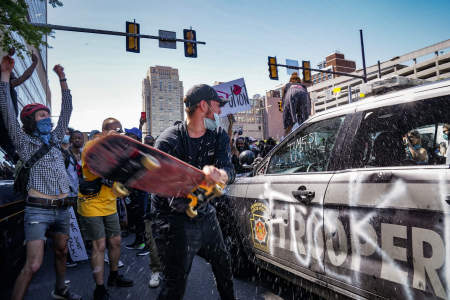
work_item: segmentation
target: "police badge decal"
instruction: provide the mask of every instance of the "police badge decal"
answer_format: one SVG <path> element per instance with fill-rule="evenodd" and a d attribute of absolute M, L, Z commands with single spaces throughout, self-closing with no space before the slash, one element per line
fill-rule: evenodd
<path fill-rule="evenodd" d="M 267 222 L 267 212 L 268 210 L 266 205 L 258 202 L 259 203 L 254 203 L 251 207 L 251 214 L 250 223 L 252 231 L 252 238 L 254 247 L 260 250 L 264 251 L 269 252 L 269 244 L 268 246 L 269 238 L 269 228 Z"/>

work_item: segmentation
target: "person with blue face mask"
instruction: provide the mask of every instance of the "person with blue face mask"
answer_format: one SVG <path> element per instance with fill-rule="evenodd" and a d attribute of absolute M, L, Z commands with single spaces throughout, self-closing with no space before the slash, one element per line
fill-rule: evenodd
<path fill-rule="evenodd" d="M 403 140 L 404 140 L 406 155 L 408 159 L 413 160 L 418 164 L 427 164 L 428 162 L 428 154 L 425 148 L 422 147 L 420 134 L 418 131 L 414 130 L 408 133 L 408 134 L 404 136 Z"/>
<path fill-rule="evenodd" d="M 166 198 L 154 195 L 152 199 L 152 214 L 156 216 L 152 223 L 152 232 L 162 260 L 163 270 L 163 284 L 158 299 L 182 299 L 185 291 L 186 283 L 193 259 L 197 253 L 211 264 L 221 299 L 235 299 L 232 277 L 230 257 L 224 243 L 214 206 L 208 203 L 197 210 L 197 215 L 193 220 L 185 212 L 189 205 L 190 200 L 186 198 Z M 213 88 L 205 84 L 194 86 L 187 91 L 184 101 L 186 108 L 187 117 L 186 121 L 168 128 L 157 138 L 155 147 L 204 171 L 206 183 L 210 185 L 218 183 L 227 184 L 234 182 L 235 173 L 231 160 L 231 153 L 228 133 L 220 126 L 219 116 L 221 112 L 221 107 L 226 104 L 225 100 L 219 97 Z"/>
<path fill-rule="evenodd" d="M 14 59 L 6 55 L 2 60 L 0 66 L 1 75 L 0 90 L 0 112 L 10 137 L 21 160 L 25 165 L 38 152 L 44 154 L 36 161 L 30 164 L 29 173 L 20 173 L 19 178 L 23 186 L 21 190 L 25 200 L 24 221 L 25 242 L 27 250 L 26 262 L 16 280 L 11 299 L 23 299 L 30 282 L 35 273 L 39 270 L 44 256 L 44 243 L 47 238 L 45 233 L 52 228 L 54 241 L 56 282 L 55 287 L 51 294 L 54 299 L 81 299 L 80 296 L 70 291 L 65 282 L 66 257 L 69 228 L 69 216 L 68 207 L 76 203 L 68 198 L 69 188 L 69 181 L 61 151 L 58 146 L 63 138 L 69 123 L 72 110 L 72 97 L 68 87 L 63 67 L 57 64 L 53 69 L 59 78 L 62 97 L 61 111 L 57 126 L 54 130 L 50 117 L 50 108 L 40 103 L 27 104 L 21 111 L 20 116 L 23 126 L 21 127 L 16 116 L 10 93 L 10 78 L 14 65 Z"/>

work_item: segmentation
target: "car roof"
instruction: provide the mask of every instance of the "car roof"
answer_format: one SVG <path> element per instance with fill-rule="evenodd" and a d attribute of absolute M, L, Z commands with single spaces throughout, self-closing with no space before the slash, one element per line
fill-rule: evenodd
<path fill-rule="evenodd" d="M 432 98 L 443 96 L 450 95 L 450 78 L 436 82 L 430 82 L 417 86 L 396 91 L 389 92 L 381 95 L 374 95 L 362 100 L 323 111 L 312 116 L 307 122 L 313 122 L 359 111 L 364 111 L 376 108 L 411 102 Z"/>

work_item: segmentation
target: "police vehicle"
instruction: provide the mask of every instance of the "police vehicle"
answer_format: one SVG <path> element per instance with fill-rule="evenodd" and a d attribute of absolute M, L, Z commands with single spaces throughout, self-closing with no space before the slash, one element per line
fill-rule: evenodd
<path fill-rule="evenodd" d="M 393 298 L 402 299 L 450 299 L 450 185 L 449 152 L 438 151 L 442 142 L 448 147 L 442 125 L 450 123 L 450 79 L 401 89 L 409 81 L 395 76 L 387 80 L 367 84 L 364 88 L 373 94 L 361 101 L 331 109 L 314 115 L 288 136 L 263 159 L 248 177 L 240 177 L 228 188 L 226 222 L 223 222 L 225 239 L 229 242 L 234 271 L 237 275 L 251 271 L 253 266 L 262 267 L 326 297 L 342 296 L 359 299 Z M 413 152 L 426 151 L 421 160 Z"/>

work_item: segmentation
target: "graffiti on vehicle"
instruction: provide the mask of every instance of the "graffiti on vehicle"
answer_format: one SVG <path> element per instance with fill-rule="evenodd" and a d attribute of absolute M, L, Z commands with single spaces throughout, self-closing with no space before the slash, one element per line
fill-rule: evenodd
<path fill-rule="evenodd" d="M 285 253 L 281 249 L 288 250 L 290 254 L 288 260 L 303 267 L 310 268 L 349 284 L 359 283 L 358 286 L 371 290 L 376 289 L 374 281 L 369 278 L 379 278 L 391 283 L 385 285 L 378 284 L 378 288 L 382 287 L 397 290 L 396 284 L 400 284 L 406 299 L 412 299 L 422 292 L 447 300 L 450 286 L 450 251 L 446 245 L 450 245 L 450 210 L 445 201 L 448 192 L 444 173 L 439 184 L 439 191 L 443 211 L 391 210 L 392 204 L 400 196 L 408 192 L 406 184 L 401 179 L 394 181 L 380 197 L 375 207 L 361 207 L 363 176 L 355 176 L 349 180 L 348 191 L 350 209 L 341 210 L 323 206 L 304 206 L 291 196 L 273 189 L 270 182 L 266 184 L 257 204 L 266 205 L 268 209 L 261 214 L 268 233 L 268 252 L 273 256 L 283 256 L 286 260 Z M 375 291 L 382 295 L 384 290 Z"/>

